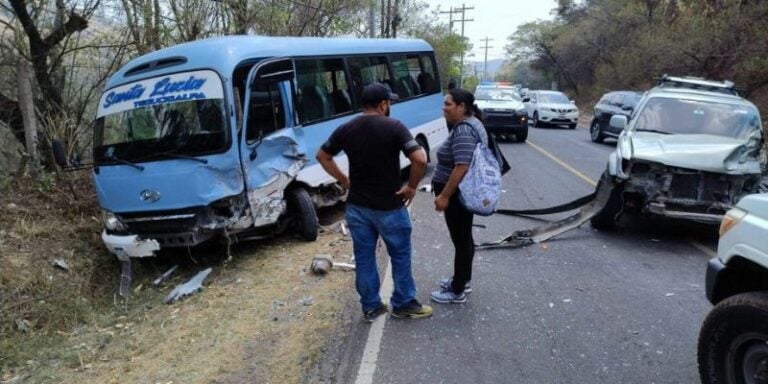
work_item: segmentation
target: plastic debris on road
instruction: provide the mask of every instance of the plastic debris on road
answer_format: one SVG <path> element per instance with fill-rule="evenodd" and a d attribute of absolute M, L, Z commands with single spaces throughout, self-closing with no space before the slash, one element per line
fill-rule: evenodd
<path fill-rule="evenodd" d="M 191 295 L 201 290 L 204 279 L 212 272 L 212 268 L 207 268 L 196 275 L 186 283 L 176 286 L 170 294 L 163 300 L 165 304 L 169 304 L 181 299 L 186 296 Z"/>

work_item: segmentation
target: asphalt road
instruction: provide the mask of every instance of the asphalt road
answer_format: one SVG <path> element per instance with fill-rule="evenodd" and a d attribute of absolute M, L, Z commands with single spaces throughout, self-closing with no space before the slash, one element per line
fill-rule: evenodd
<path fill-rule="evenodd" d="M 474 264 L 473 289 L 466 304 L 444 305 L 433 303 L 434 317 L 424 320 L 402 320 L 386 317 L 375 361 L 365 363 L 373 367 L 372 383 L 697 383 L 696 341 L 700 325 L 710 307 L 704 296 L 705 265 L 716 245 L 715 229 L 640 218 L 623 218 L 619 231 L 599 233 L 588 224 L 544 243 L 521 248 L 477 251 Z M 555 128 L 531 128 L 527 144 L 503 143 L 502 148 L 513 169 L 504 179 L 503 208 L 541 208 L 567 202 L 592 192 L 616 141 L 596 144 L 589 141 L 587 129 L 581 126 L 575 130 Z M 452 275 L 453 250 L 442 216 L 434 211 L 432 196 L 421 192 L 411 208 L 414 225 L 414 270 L 420 299 L 427 304 L 438 279 Z M 502 216 L 476 217 L 476 221 L 487 228 L 475 228 L 475 242 L 495 240 L 514 231 L 539 225 L 535 220 Z M 340 382 L 356 382 L 371 324 L 355 324 L 347 354 L 348 360 L 335 378 Z M 567 216 L 562 214 L 545 217 L 550 220 Z"/>

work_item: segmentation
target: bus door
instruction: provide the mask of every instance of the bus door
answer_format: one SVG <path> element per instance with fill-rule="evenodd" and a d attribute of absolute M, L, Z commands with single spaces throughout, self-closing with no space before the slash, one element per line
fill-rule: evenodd
<path fill-rule="evenodd" d="M 240 156 L 246 183 L 246 189 L 255 227 L 261 227 L 275 223 L 286 208 L 283 196 L 285 187 L 293 180 L 298 172 L 307 162 L 306 155 L 302 152 L 291 131 L 283 128 L 295 125 L 295 114 L 289 112 L 293 103 L 295 71 L 293 61 L 287 58 L 274 58 L 264 60 L 253 67 L 248 75 L 243 108 L 243 123 L 240 147 Z"/>

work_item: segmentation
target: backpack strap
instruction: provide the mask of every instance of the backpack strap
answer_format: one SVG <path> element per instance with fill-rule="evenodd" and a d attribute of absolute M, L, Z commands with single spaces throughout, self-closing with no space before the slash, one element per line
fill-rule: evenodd
<path fill-rule="evenodd" d="M 482 137 L 479 134 L 473 125 L 465 121 L 467 120 L 464 120 L 458 124 L 457 125 L 454 129 L 455 130 L 460 126 L 464 125 L 468 126 L 470 131 L 475 139 L 478 140 L 476 144 L 481 143 L 483 143 Z"/>

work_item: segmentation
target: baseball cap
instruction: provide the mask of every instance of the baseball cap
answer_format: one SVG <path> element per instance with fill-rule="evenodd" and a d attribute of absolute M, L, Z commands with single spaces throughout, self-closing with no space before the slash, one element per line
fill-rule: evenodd
<path fill-rule="evenodd" d="M 398 94 L 392 93 L 390 88 L 384 84 L 378 83 L 373 83 L 364 87 L 362 94 L 362 101 L 363 105 L 368 105 L 372 106 L 377 105 L 381 102 L 385 100 L 393 101 L 398 99 Z"/>

